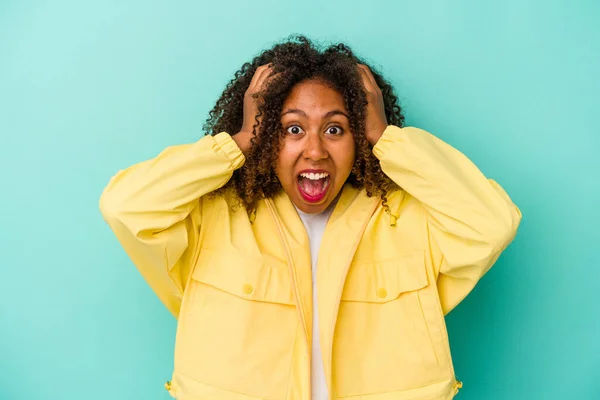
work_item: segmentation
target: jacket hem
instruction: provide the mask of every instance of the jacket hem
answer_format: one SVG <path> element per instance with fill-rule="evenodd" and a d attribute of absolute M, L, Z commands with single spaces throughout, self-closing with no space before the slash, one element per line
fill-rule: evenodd
<path fill-rule="evenodd" d="M 449 400 L 453 399 L 461 385 L 453 378 L 437 382 L 418 388 L 396 391 L 351 395 L 337 396 L 338 399 L 355 400 Z"/>

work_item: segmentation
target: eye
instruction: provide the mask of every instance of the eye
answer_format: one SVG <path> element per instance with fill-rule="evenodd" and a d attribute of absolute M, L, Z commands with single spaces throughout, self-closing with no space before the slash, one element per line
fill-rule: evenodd
<path fill-rule="evenodd" d="M 328 128 L 327 129 L 326 133 L 332 135 L 340 135 L 343 133 L 343 129 L 339 126 L 332 126 Z"/>
<path fill-rule="evenodd" d="M 303 132 L 302 128 L 300 126 L 296 125 L 291 125 L 293 126 L 289 126 L 286 130 L 286 132 L 292 135 L 297 135 Z"/>

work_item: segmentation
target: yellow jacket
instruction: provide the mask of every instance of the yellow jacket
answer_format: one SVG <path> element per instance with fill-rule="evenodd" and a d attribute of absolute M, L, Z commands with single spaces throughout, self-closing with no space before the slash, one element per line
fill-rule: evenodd
<path fill-rule="evenodd" d="M 303 225 L 287 194 L 261 201 L 253 215 L 238 204 L 232 189 L 211 193 L 224 186 L 245 160 L 242 152 L 226 132 L 189 144 L 170 147 L 153 159 L 132 166 L 113 177 L 101 197 L 100 209 L 119 241 L 156 294 L 178 319 L 173 379 L 164 386 L 179 400 L 205 399 L 242 400 L 309 400 L 312 321 L 311 266 L 308 238 Z M 460 152 L 422 129 L 389 126 L 373 150 L 384 172 L 403 189 L 388 194 L 390 213 L 386 213 L 378 197 L 368 197 L 364 191 L 345 186 L 326 228 L 318 258 L 317 287 L 320 338 L 322 357 L 331 399 L 382 400 L 447 400 L 453 398 L 461 385 L 455 376 L 443 317 L 467 295 L 513 239 L 522 216 L 500 185 L 487 178 Z"/>

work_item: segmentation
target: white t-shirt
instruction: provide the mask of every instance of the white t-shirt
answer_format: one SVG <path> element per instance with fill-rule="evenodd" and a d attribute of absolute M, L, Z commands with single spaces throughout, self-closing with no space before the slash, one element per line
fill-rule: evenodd
<path fill-rule="evenodd" d="M 296 208 L 301 219 L 306 229 L 309 238 L 312 269 L 312 285 L 313 307 L 312 350 L 311 373 L 311 400 L 328 400 L 328 395 L 319 339 L 319 333 L 317 307 L 317 294 L 316 279 L 317 259 L 322 237 L 328 220 L 332 213 L 335 205 L 335 202 L 322 212 L 317 214 L 306 214 Z"/>

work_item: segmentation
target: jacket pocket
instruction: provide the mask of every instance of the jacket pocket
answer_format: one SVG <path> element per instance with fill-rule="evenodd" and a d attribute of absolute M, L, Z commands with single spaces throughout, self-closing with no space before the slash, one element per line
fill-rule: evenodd
<path fill-rule="evenodd" d="M 399 258 L 391 260 L 359 262 L 352 265 L 347 278 L 342 296 L 342 301 L 347 301 L 377 303 L 385 303 L 397 299 L 404 293 L 415 291 L 424 288 L 429 284 L 423 260 L 423 251 L 418 251 L 403 255 Z"/>
<path fill-rule="evenodd" d="M 197 381 L 220 389 L 266 399 L 284 399 L 288 383 L 292 352 L 298 323 L 287 265 L 273 258 L 248 256 L 235 251 L 202 250 L 184 297 L 178 326 L 175 367 L 182 373 Z"/>
<path fill-rule="evenodd" d="M 342 295 L 336 328 L 333 357 L 336 388 L 340 397 L 363 395 L 408 390 L 429 385 L 453 376 L 447 357 L 440 356 L 445 352 L 446 344 L 438 332 L 442 332 L 443 317 L 434 302 L 436 297 L 435 286 L 430 283 L 424 251 L 420 250 L 402 254 L 393 259 L 377 260 L 357 260 L 351 265 Z"/>
<path fill-rule="evenodd" d="M 295 305 L 287 264 L 283 263 L 272 257 L 266 256 L 261 258 L 242 255 L 234 251 L 222 252 L 214 250 L 202 250 L 196 267 L 192 276 L 193 280 L 223 291 L 242 299 L 263 302 L 291 305 Z"/>

